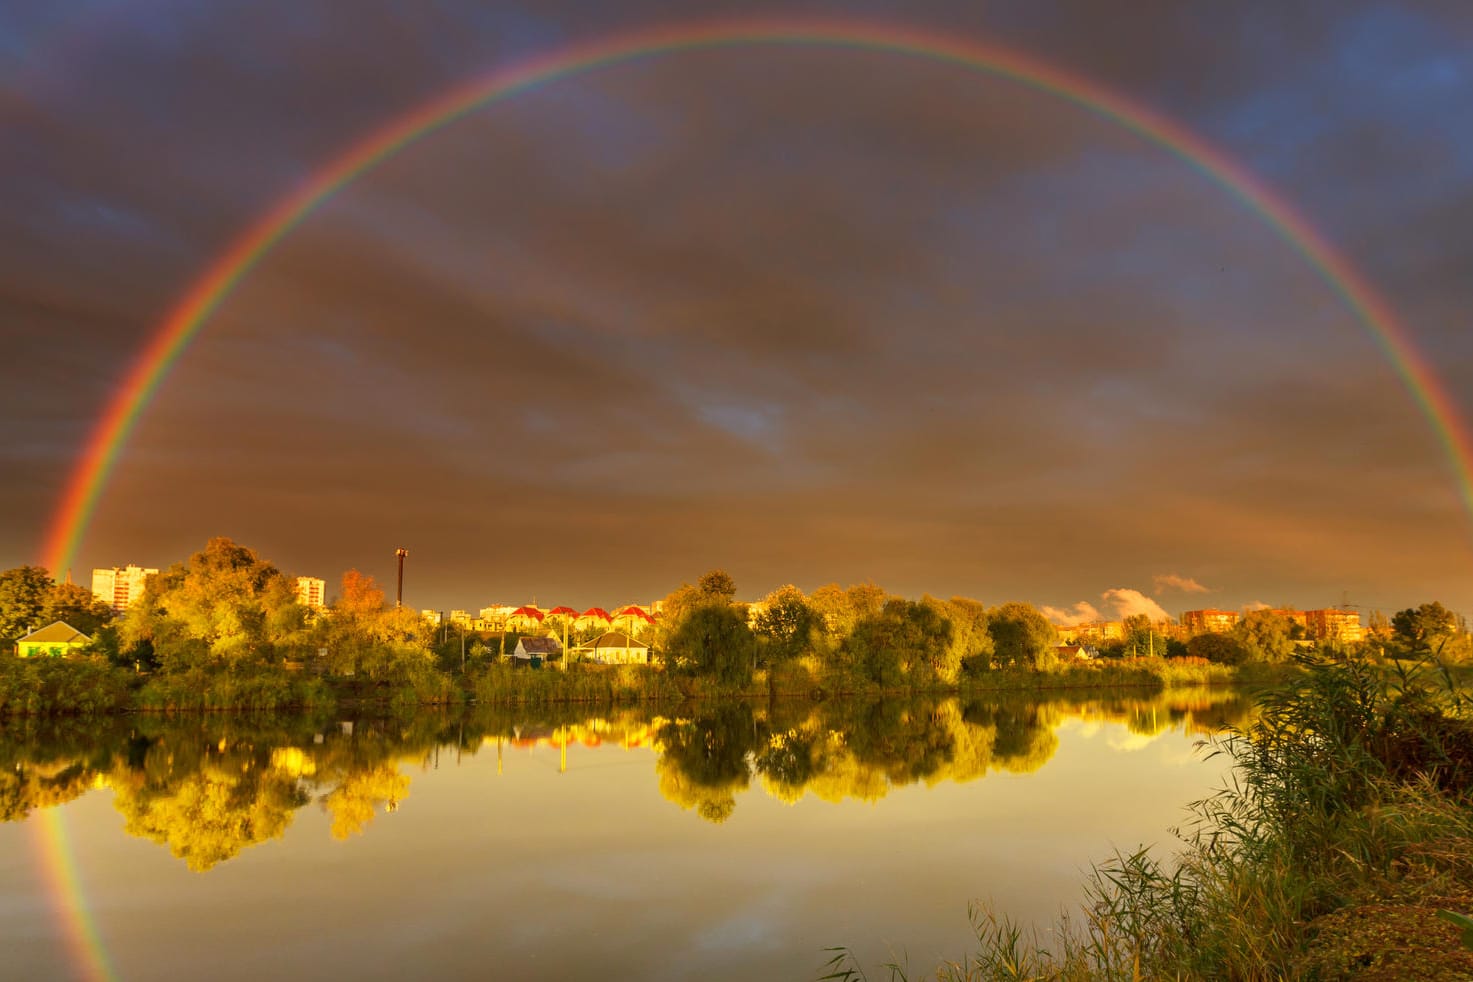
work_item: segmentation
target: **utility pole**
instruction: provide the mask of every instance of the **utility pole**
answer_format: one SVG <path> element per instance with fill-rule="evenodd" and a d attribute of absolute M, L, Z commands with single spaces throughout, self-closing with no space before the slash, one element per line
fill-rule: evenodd
<path fill-rule="evenodd" d="M 408 555 L 408 550 L 404 548 L 397 548 L 395 552 L 397 560 L 397 579 L 396 608 L 402 606 L 402 600 L 404 569 L 404 563 L 405 559 Z"/>

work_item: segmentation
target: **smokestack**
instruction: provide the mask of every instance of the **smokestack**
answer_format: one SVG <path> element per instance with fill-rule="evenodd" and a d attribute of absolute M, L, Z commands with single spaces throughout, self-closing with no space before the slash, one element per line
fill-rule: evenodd
<path fill-rule="evenodd" d="M 404 561 L 408 554 L 408 550 L 403 548 L 397 548 L 395 553 L 397 560 L 397 578 L 396 607 L 402 606 L 403 579 L 404 577 Z"/>

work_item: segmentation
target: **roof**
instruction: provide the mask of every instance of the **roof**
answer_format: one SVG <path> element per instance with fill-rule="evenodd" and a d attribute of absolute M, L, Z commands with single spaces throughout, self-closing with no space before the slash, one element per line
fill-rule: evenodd
<path fill-rule="evenodd" d="M 530 654 L 555 654 L 561 652 L 561 645 L 555 637 L 524 637 L 517 643 L 520 648 Z"/>
<path fill-rule="evenodd" d="M 593 649 L 604 648 L 635 648 L 648 649 L 649 645 L 633 640 L 626 633 L 609 631 L 601 635 L 590 644 Z"/>
<path fill-rule="evenodd" d="M 82 644 L 91 643 L 93 639 L 62 621 L 58 621 L 37 630 L 19 639 L 19 643 L 49 643 Z"/>

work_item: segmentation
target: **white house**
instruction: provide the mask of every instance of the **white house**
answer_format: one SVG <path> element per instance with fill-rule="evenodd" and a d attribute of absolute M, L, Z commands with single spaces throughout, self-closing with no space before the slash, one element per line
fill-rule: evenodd
<path fill-rule="evenodd" d="M 640 664 L 647 663 L 649 659 L 649 644 L 636 640 L 624 632 L 609 631 L 574 650 L 581 657 L 599 664 Z"/>

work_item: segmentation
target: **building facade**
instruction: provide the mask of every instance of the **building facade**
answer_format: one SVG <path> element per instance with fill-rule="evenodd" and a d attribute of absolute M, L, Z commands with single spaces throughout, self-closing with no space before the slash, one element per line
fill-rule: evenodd
<path fill-rule="evenodd" d="M 1239 618 L 1238 612 L 1215 609 L 1203 609 L 1182 612 L 1180 623 L 1183 631 L 1190 635 L 1206 633 L 1226 633 L 1232 630 Z"/>
<path fill-rule="evenodd" d="M 111 606 L 115 613 L 121 613 L 141 596 L 148 576 L 157 574 L 159 570 L 155 568 L 142 568 L 131 564 L 124 568 L 94 569 L 92 575 L 92 591 L 102 602 Z"/>
<path fill-rule="evenodd" d="M 94 641 L 91 637 L 63 622 L 58 621 L 18 639 L 16 652 L 21 658 L 40 657 L 60 657 L 82 649 Z"/>
<path fill-rule="evenodd" d="M 325 608 L 325 580 L 318 578 L 299 575 L 296 579 L 297 602 L 303 606 L 319 610 Z"/>
<path fill-rule="evenodd" d="M 1360 616 L 1358 612 L 1334 608 L 1305 611 L 1306 625 L 1307 632 L 1312 639 L 1345 642 L 1359 642 L 1365 639 L 1365 630 L 1360 623 Z"/>

